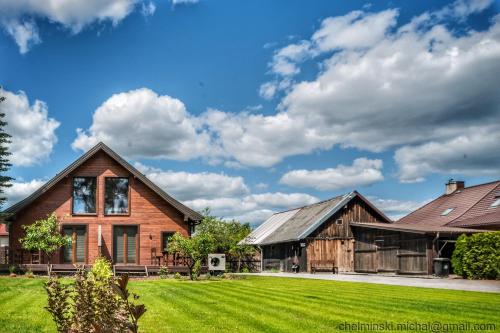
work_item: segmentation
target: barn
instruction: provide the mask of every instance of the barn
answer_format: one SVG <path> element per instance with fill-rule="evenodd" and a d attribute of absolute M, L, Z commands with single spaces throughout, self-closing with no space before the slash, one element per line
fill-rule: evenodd
<path fill-rule="evenodd" d="M 450 258 L 454 248 L 454 244 L 459 235 L 500 229 L 500 181 L 477 185 L 466 188 L 464 182 L 450 180 L 446 185 L 444 194 L 394 223 L 363 196 L 356 191 L 311 205 L 274 214 L 247 237 L 242 243 L 256 245 L 261 249 L 262 270 L 268 270 L 312 272 L 320 269 L 344 272 L 380 273 L 385 272 L 420 275 L 433 274 L 433 264 L 435 258 Z"/>
<path fill-rule="evenodd" d="M 308 272 L 315 270 L 331 270 L 335 267 L 342 272 L 354 271 L 355 237 L 351 224 L 355 222 L 388 225 L 392 221 L 360 194 L 355 191 L 353 192 L 310 205 L 274 214 L 250 234 L 242 243 L 256 245 L 261 249 L 262 270 L 276 269 L 282 271 L 291 271 L 295 269 L 299 271 Z"/>

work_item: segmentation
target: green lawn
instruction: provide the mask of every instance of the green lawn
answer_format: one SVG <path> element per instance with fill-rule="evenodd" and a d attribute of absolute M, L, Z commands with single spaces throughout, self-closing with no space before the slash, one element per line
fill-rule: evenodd
<path fill-rule="evenodd" d="M 140 295 L 148 310 L 140 322 L 141 331 L 146 332 L 320 332 L 335 331 L 340 323 L 378 323 L 387 321 L 395 323 L 419 322 L 424 323 L 436 321 L 443 323 L 494 323 L 500 332 L 500 294 L 454 291 L 344 282 L 278 278 L 272 277 L 250 277 L 241 280 L 202 281 L 198 282 L 167 280 L 132 281 L 130 287 Z M 33 279 L 0 277 L 0 332 L 54 332 L 55 327 L 49 315 L 43 308 L 46 301 L 42 278 Z"/>

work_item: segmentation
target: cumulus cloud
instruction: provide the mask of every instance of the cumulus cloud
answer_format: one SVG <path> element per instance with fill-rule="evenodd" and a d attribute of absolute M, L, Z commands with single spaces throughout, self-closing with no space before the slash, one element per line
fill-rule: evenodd
<path fill-rule="evenodd" d="M 55 133 L 60 124 L 57 120 L 49 117 L 47 105 L 42 101 L 36 100 L 31 105 L 26 94 L 21 91 L 16 94 L 8 91 L 1 91 L 1 93 L 6 99 L 0 105 L 0 110 L 6 114 L 5 118 L 8 123 L 6 130 L 12 137 L 9 149 L 12 154 L 9 159 L 11 163 L 17 166 L 29 166 L 37 164 L 47 160 L 53 149 L 57 141 L 57 137 Z"/>
<path fill-rule="evenodd" d="M 420 201 L 406 200 L 389 199 L 385 199 L 374 197 L 368 197 L 371 203 L 375 205 L 379 209 L 382 211 L 393 220 L 397 220 L 419 208 L 431 201 L 431 200 Z"/>
<path fill-rule="evenodd" d="M 183 203 L 196 210 L 200 210 L 209 207 L 213 213 L 226 219 L 236 219 L 242 222 L 248 222 L 254 224 L 261 223 L 276 211 L 308 205 L 319 201 L 319 198 L 303 193 L 294 193 L 268 192 L 270 193 L 255 194 L 247 195 L 239 198 L 231 197 L 220 197 L 212 199 L 200 199 L 188 200 Z"/>
<path fill-rule="evenodd" d="M 354 189 L 359 186 L 366 186 L 384 180 L 382 172 L 383 162 L 377 159 L 358 158 L 353 161 L 352 165 L 339 165 L 334 168 L 330 168 L 319 170 L 293 170 L 286 173 L 281 178 L 280 183 L 295 187 L 306 188 L 313 188 L 322 191 L 344 189 Z"/>
<path fill-rule="evenodd" d="M 6 207 L 10 206 L 27 197 L 41 187 L 46 181 L 38 179 L 34 179 L 27 182 L 20 182 L 14 181 L 11 187 L 6 188 L 4 194 L 7 198 Z"/>
<path fill-rule="evenodd" d="M 139 3 L 143 4 L 143 0 L 61 0 L 57 1 L 47 0 L 0 0 L 0 25 L 3 26 L 7 33 L 13 37 L 18 45 L 21 53 L 26 53 L 32 45 L 40 42 L 37 26 L 34 20 L 41 19 L 46 19 L 53 23 L 59 24 L 73 33 L 78 33 L 85 27 L 96 22 L 103 22 L 108 21 L 115 25 L 117 24 L 133 11 L 135 6 Z M 142 11 L 146 10 L 148 15 L 153 15 L 155 7 L 153 3 L 149 2 L 148 4 L 142 6 Z"/>
<path fill-rule="evenodd" d="M 134 165 L 153 182 L 167 192 L 173 195 L 176 199 L 183 200 L 187 200 L 195 198 L 202 199 L 210 199 L 221 196 L 241 196 L 249 193 L 249 190 L 242 177 L 234 177 L 226 175 L 222 173 L 213 173 L 205 172 L 195 173 L 168 171 L 164 171 L 156 168 L 152 168 L 138 162 Z"/>
<path fill-rule="evenodd" d="M 195 118 L 188 113 L 183 103 L 179 100 L 165 95 L 161 96 L 147 88 L 143 88 L 113 95 L 100 106 L 93 115 L 93 122 L 89 130 L 77 129 L 77 137 L 72 144 L 73 149 L 87 150 L 100 141 L 109 145 L 120 153 L 130 158 L 146 157 L 151 158 L 165 158 L 183 160 L 204 156 L 210 156 L 210 138 L 207 133 L 199 129 Z"/>

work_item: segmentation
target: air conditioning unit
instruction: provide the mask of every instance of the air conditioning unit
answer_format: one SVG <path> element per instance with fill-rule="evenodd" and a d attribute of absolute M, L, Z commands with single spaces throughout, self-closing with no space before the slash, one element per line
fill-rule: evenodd
<path fill-rule="evenodd" d="M 225 254 L 209 254 L 208 257 L 208 270 L 211 271 L 225 271 L 226 261 Z"/>

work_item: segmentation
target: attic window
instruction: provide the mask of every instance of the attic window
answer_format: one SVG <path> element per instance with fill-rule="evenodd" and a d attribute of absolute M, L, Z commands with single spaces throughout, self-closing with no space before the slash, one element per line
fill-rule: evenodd
<path fill-rule="evenodd" d="M 336 225 L 341 225 L 343 222 L 343 220 L 341 219 L 337 219 L 335 222 Z"/>
<path fill-rule="evenodd" d="M 495 208 L 500 206 L 500 198 L 499 198 L 495 200 L 491 205 L 492 208 Z"/>
<path fill-rule="evenodd" d="M 441 215 L 442 216 L 446 216 L 450 214 L 454 209 L 455 208 L 448 208 L 442 212 Z"/>

